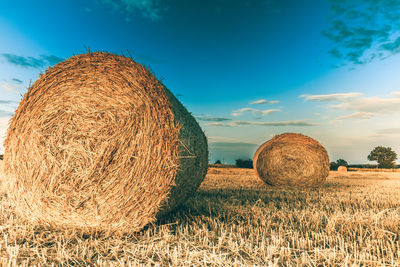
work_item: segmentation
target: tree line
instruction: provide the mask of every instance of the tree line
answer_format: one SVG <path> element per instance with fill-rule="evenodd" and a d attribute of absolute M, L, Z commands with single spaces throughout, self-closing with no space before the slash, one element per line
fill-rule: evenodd
<path fill-rule="evenodd" d="M 366 158 L 370 161 L 375 161 L 379 164 L 376 165 L 368 164 L 351 165 L 351 167 L 366 168 L 381 168 L 388 169 L 397 168 L 396 162 L 397 158 L 397 153 L 390 147 L 376 146 L 370 153 Z M 330 165 L 330 169 L 333 170 L 337 170 L 339 166 L 343 166 L 347 167 L 350 165 L 343 159 L 339 159 L 335 162 L 331 162 Z"/>
<path fill-rule="evenodd" d="M 366 158 L 370 161 L 376 161 L 379 165 L 365 164 L 349 165 L 347 161 L 343 159 L 339 159 L 335 162 L 330 162 L 330 170 L 337 170 L 339 166 L 365 168 L 384 168 L 388 169 L 393 168 L 397 168 L 396 162 L 397 158 L 397 153 L 390 147 L 376 146 L 370 153 Z M 252 159 L 235 159 L 235 165 L 240 168 L 253 168 L 253 163 Z M 221 160 L 217 160 L 214 164 L 222 164 Z"/>

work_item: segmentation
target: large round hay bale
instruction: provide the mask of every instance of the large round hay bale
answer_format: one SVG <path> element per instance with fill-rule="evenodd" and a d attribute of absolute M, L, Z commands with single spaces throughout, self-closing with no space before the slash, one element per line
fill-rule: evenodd
<path fill-rule="evenodd" d="M 158 216 L 172 210 L 193 194 L 203 180 L 207 170 L 208 154 L 206 137 L 195 120 L 190 114 L 163 84 L 157 80 L 151 72 L 130 58 L 102 52 L 74 56 L 48 70 L 28 90 L 11 120 L 5 143 L 5 171 L 9 178 L 9 194 L 16 207 L 17 212 L 30 221 L 58 227 L 71 227 L 85 231 L 136 232 L 147 224 L 155 221 Z"/>
<path fill-rule="evenodd" d="M 329 173 L 329 160 L 327 152 L 319 142 L 305 135 L 294 133 L 285 133 L 276 136 L 259 147 L 254 156 L 253 163 L 258 176 L 265 182 L 270 185 L 278 186 L 297 187 L 314 187 L 323 184 Z"/>
<path fill-rule="evenodd" d="M 345 166 L 339 166 L 338 168 L 338 172 L 347 172 L 347 167 Z"/>

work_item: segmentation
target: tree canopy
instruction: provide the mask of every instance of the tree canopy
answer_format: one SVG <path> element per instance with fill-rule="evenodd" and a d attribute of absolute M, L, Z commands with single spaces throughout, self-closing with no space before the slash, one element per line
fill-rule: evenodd
<path fill-rule="evenodd" d="M 377 146 L 372 150 L 368 156 L 368 160 L 373 161 L 377 161 L 378 163 L 378 167 L 381 168 L 396 168 L 395 160 L 397 159 L 397 153 L 390 147 Z"/>
<path fill-rule="evenodd" d="M 342 159 L 339 159 L 335 162 L 331 162 L 330 165 L 330 170 L 337 170 L 339 166 L 346 166 L 346 167 L 348 166 L 348 162 L 346 160 Z"/>

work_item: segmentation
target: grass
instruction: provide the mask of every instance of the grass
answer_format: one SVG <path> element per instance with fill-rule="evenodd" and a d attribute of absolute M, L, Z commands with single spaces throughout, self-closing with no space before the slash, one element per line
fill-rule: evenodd
<path fill-rule="evenodd" d="M 338 265 L 399 266 L 400 258 L 400 173 L 368 173 L 352 172 L 344 173 L 332 172 L 323 188 L 312 190 L 294 190 L 275 188 L 266 185 L 256 177 L 252 169 L 226 168 L 210 168 L 207 177 L 196 194 L 178 210 L 133 236 L 127 237 L 85 236 L 73 231 L 59 231 L 45 227 L 33 228 L 15 216 L 5 193 L 1 194 L 0 215 L 0 265 L 86 265 L 90 264 L 102 266 L 152 264 L 185 266 L 190 265 L 278 265 L 295 266 L 300 265 L 319 266 Z"/>

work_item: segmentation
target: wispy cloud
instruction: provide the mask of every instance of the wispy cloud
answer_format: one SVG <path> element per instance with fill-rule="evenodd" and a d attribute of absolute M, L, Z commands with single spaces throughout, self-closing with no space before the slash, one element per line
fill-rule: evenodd
<path fill-rule="evenodd" d="M 195 116 L 196 119 L 201 121 L 214 122 L 228 121 L 232 119 L 229 118 L 221 117 L 203 116 Z"/>
<path fill-rule="evenodd" d="M 47 64 L 51 66 L 56 64 L 64 60 L 65 59 L 52 55 L 41 55 L 40 58 L 44 60 Z"/>
<path fill-rule="evenodd" d="M 17 101 L 9 100 L 0 100 L 0 118 L 3 117 L 10 117 L 13 115 L 15 108 L 16 110 Z"/>
<path fill-rule="evenodd" d="M 50 65 L 54 65 L 62 61 L 63 61 L 63 59 L 53 55 L 40 55 L 39 57 L 23 56 L 16 55 L 14 54 L 2 53 L 0 56 L 7 60 L 8 63 L 18 66 L 29 68 L 37 68 L 39 69 Z"/>
<path fill-rule="evenodd" d="M 400 28 L 400 24 L 398 24 L 400 5 L 400 1 L 371 0 L 367 1 L 363 0 L 344 1 L 330 0 L 331 6 L 330 26 L 321 33 L 332 41 L 334 46 L 329 52 L 333 57 L 356 64 L 363 64 L 371 61 L 377 58 L 383 58 L 396 53 L 400 52 L 400 38 L 398 35 Z"/>
<path fill-rule="evenodd" d="M 219 122 L 209 122 L 211 123 L 206 123 L 206 125 L 220 127 L 235 127 L 231 124 L 230 124 Z"/>
<path fill-rule="evenodd" d="M 339 104 L 330 106 L 333 108 L 338 109 L 347 110 L 359 112 L 365 112 L 383 114 L 388 114 L 400 111 L 400 98 L 398 97 L 385 98 L 379 97 L 361 97 L 363 98 L 354 99 L 347 101 L 345 101 Z"/>
<path fill-rule="evenodd" d="M 317 126 L 318 124 L 307 122 L 309 121 L 303 120 L 295 120 L 291 121 L 287 121 L 269 122 L 265 122 L 245 121 L 233 121 L 229 123 L 223 123 L 219 122 L 209 123 L 205 125 L 223 127 L 230 127 L 251 126 Z"/>
<path fill-rule="evenodd" d="M 210 144 L 222 146 L 228 146 L 232 147 L 243 146 L 250 146 L 252 147 L 257 146 L 259 145 L 251 143 L 243 142 L 211 142 Z"/>
<path fill-rule="evenodd" d="M 294 121 L 290 121 L 270 122 L 264 122 L 244 121 L 234 121 L 233 124 L 237 126 L 255 125 L 256 126 L 315 126 L 318 124 L 311 123 L 304 120 L 292 120 Z"/>
<path fill-rule="evenodd" d="M 10 117 L 14 114 L 13 113 L 9 111 L 3 110 L 0 109 L 0 117 Z"/>
<path fill-rule="evenodd" d="M 362 93 L 356 92 L 351 92 L 349 93 L 338 93 L 334 94 L 316 95 L 310 95 L 306 94 L 300 95 L 300 97 L 305 99 L 305 101 L 327 102 L 338 102 L 350 99 L 359 97 L 363 95 Z"/>
<path fill-rule="evenodd" d="M 337 117 L 334 121 L 344 120 L 349 119 L 369 119 L 375 116 L 375 114 L 371 112 L 357 112 L 347 115 L 345 115 Z"/>
<path fill-rule="evenodd" d="M 23 82 L 23 81 L 17 78 L 13 78 L 12 81 L 18 84 L 22 84 Z"/>
<path fill-rule="evenodd" d="M 19 93 L 19 89 L 20 90 L 24 88 L 20 85 L 18 84 L 12 84 L 4 81 L 0 83 L 0 89 L 1 89 L 11 92 L 15 93 Z"/>
<path fill-rule="evenodd" d="M 324 95 L 301 95 L 300 97 L 304 98 L 306 101 L 329 102 L 339 102 L 336 104 L 332 104 L 327 107 L 338 110 L 348 111 L 352 111 L 353 113 L 340 116 L 336 118 L 333 122 L 349 119 L 369 119 L 377 115 L 382 114 L 390 114 L 400 112 L 400 92 L 393 92 L 390 97 L 381 97 L 377 96 L 371 97 L 366 97 L 362 94 L 357 92 L 350 93 L 343 93 Z"/>
<path fill-rule="evenodd" d="M 16 103 L 16 101 L 8 100 L 0 100 L 0 104 L 12 104 Z"/>
<path fill-rule="evenodd" d="M 156 21 L 160 20 L 165 9 L 166 9 L 163 4 L 161 0 L 97 0 L 97 2 L 108 6 L 117 11 L 129 14 L 133 14 L 135 12 L 140 12 L 143 16 L 152 20 Z"/>
<path fill-rule="evenodd" d="M 270 109 L 262 110 L 251 108 L 242 108 L 242 109 L 234 111 L 233 112 L 231 115 L 234 116 L 238 116 L 243 115 L 243 114 L 248 112 L 253 114 L 256 115 L 267 115 L 281 111 L 280 109 Z"/>
<path fill-rule="evenodd" d="M 250 105 L 259 104 L 259 105 L 274 104 L 278 103 L 281 101 L 275 100 L 270 101 L 268 100 L 264 99 L 260 99 L 255 101 L 249 102 Z"/>
<path fill-rule="evenodd" d="M 252 143 L 244 142 L 244 141 L 234 138 L 227 137 L 223 136 L 207 136 L 209 143 L 234 143 L 243 144 L 243 143 L 250 144 L 254 144 Z"/>

